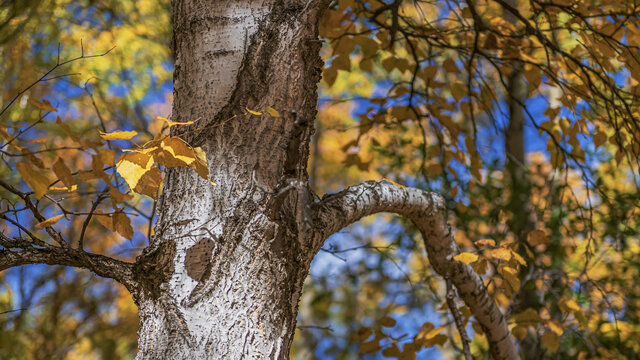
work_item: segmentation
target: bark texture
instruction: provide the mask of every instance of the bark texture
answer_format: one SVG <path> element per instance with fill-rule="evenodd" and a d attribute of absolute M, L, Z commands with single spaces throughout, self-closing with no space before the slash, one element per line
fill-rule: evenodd
<path fill-rule="evenodd" d="M 197 122 L 194 126 L 178 128 L 177 133 L 193 131 L 183 137 L 191 144 L 204 148 L 210 167 L 210 178 L 219 185 L 213 186 L 189 169 L 176 169 L 168 172 L 159 208 L 159 218 L 152 244 L 138 260 L 136 273 L 143 289 L 136 295 L 141 321 L 138 359 L 199 359 L 204 358 L 237 359 L 287 359 L 295 327 L 298 299 L 313 256 L 305 240 L 311 235 L 301 230 L 304 222 L 295 220 L 300 198 L 308 199 L 306 164 L 317 98 L 316 89 L 322 66 L 316 27 L 317 19 L 326 1 L 213 1 L 185 0 L 173 2 L 175 59 L 173 120 Z M 280 117 L 249 115 L 244 108 L 260 110 L 270 105 L 281 113 Z M 292 184 L 296 191 L 280 191 Z"/>

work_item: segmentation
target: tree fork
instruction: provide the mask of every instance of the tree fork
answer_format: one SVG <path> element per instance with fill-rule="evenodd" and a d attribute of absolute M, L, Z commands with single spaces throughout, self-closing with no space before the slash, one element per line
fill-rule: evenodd
<path fill-rule="evenodd" d="M 453 260 L 459 250 L 449 231 L 442 197 L 432 193 L 368 181 L 309 205 L 307 165 L 313 122 L 316 114 L 317 90 L 322 65 L 317 38 L 317 20 L 329 1 L 207 1 L 185 0 L 173 2 L 175 58 L 173 121 L 200 119 L 185 140 L 206 150 L 210 178 L 219 185 L 212 186 L 188 169 L 169 169 L 158 208 L 159 216 L 153 241 L 135 268 L 143 290 L 134 295 L 140 308 L 139 359 L 234 358 L 287 359 L 292 342 L 300 294 L 312 260 L 327 237 L 364 216 L 383 211 L 390 211 L 409 217 L 422 232 L 431 264 L 439 275 L 448 276 L 485 330 L 495 359 L 516 359 L 518 355 L 502 314 L 488 294 L 480 277 L 468 266 Z M 242 115 L 246 108 L 259 110 L 271 106 L 286 116 L 280 117 Z M 295 183 L 296 191 L 282 191 L 281 183 Z M 157 280 L 142 274 L 163 273 Z"/>

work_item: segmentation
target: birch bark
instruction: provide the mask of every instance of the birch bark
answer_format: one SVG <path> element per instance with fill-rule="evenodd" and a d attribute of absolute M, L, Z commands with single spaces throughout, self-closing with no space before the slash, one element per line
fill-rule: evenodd
<path fill-rule="evenodd" d="M 173 169 L 168 172 L 159 206 L 159 218 L 151 245 L 137 260 L 136 271 L 142 288 L 137 295 L 141 323 L 138 359 L 191 359 L 212 358 L 287 359 L 294 331 L 298 299 L 313 255 L 304 245 L 305 237 L 289 219 L 287 207 L 296 201 L 296 194 L 288 194 L 280 209 L 267 211 L 272 197 L 283 179 L 292 178 L 307 181 L 306 166 L 312 126 L 297 125 L 301 119 L 314 119 L 316 110 L 316 89 L 322 65 L 316 26 L 322 2 L 245 0 L 225 1 L 182 0 L 173 2 L 175 61 L 173 121 L 195 121 L 194 126 L 178 128 L 177 133 L 190 132 L 183 138 L 194 146 L 201 146 L 206 153 L 213 186 L 189 169 Z M 282 117 L 245 115 L 245 109 L 263 109 L 267 106 L 278 109 Z"/>

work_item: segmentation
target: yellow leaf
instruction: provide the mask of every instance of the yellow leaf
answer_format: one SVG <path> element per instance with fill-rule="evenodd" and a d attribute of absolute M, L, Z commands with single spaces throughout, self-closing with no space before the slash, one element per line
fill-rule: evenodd
<path fill-rule="evenodd" d="M 379 321 L 380 324 L 385 327 L 391 327 L 395 326 L 396 322 L 396 320 L 390 317 L 386 316 L 382 318 Z"/>
<path fill-rule="evenodd" d="M 528 233 L 527 239 L 530 245 L 534 246 L 551 243 L 550 242 L 545 233 L 543 230 L 533 230 Z"/>
<path fill-rule="evenodd" d="M 441 165 L 436 163 L 437 164 L 432 164 L 427 167 L 427 171 L 429 176 L 431 177 L 435 177 L 440 175 L 443 173 L 443 169 Z"/>
<path fill-rule="evenodd" d="M 513 268 L 506 266 L 501 267 L 501 269 L 503 272 L 507 272 L 513 275 L 517 274 L 517 270 Z"/>
<path fill-rule="evenodd" d="M 128 140 L 136 136 L 138 132 L 134 131 L 124 131 L 119 130 L 109 133 L 105 133 L 101 131 L 99 131 L 100 136 L 104 139 L 107 140 Z"/>
<path fill-rule="evenodd" d="M 17 169 L 25 183 L 34 190 L 36 198 L 39 199 L 46 194 L 49 185 L 49 181 L 45 174 L 41 172 L 36 168 L 25 162 L 19 162 L 15 165 Z"/>
<path fill-rule="evenodd" d="M 593 139 L 594 145 L 596 149 L 605 143 L 607 139 L 607 137 L 605 133 L 601 131 L 598 131 L 593 137 Z"/>
<path fill-rule="evenodd" d="M 262 112 L 255 111 L 251 110 L 246 107 L 245 106 L 246 111 L 254 115 L 258 115 L 258 116 L 262 115 Z"/>
<path fill-rule="evenodd" d="M 112 216 L 107 214 L 103 214 L 100 210 L 96 210 L 94 213 L 94 217 L 98 220 L 98 222 L 106 228 L 113 232 L 115 229 L 113 225 L 113 221 Z"/>
<path fill-rule="evenodd" d="M 273 108 L 269 106 L 267 106 L 265 110 L 270 115 L 277 118 L 281 116 L 280 115 L 278 111 Z"/>
<path fill-rule="evenodd" d="M 518 291 L 520 287 L 520 281 L 517 276 L 516 277 L 517 272 L 515 269 L 508 267 L 504 266 L 500 270 L 502 276 L 507 282 L 513 290 L 514 291 Z"/>
<path fill-rule="evenodd" d="M 56 216 L 55 216 L 45 220 L 35 225 L 35 228 L 39 229 L 43 229 L 46 227 L 52 226 L 53 225 L 59 221 L 64 215 L 65 214 L 61 214 Z"/>
<path fill-rule="evenodd" d="M 508 250 L 504 248 L 498 248 L 491 250 L 491 255 L 493 258 L 502 260 L 507 261 L 511 259 L 511 252 Z"/>
<path fill-rule="evenodd" d="M 157 116 L 157 119 L 165 121 L 169 127 L 179 125 L 189 125 L 194 123 L 194 121 L 180 122 L 175 122 L 163 117 L 159 116 Z"/>
<path fill-rule="evenodd" d="M 495 246 L 495 241 L 491 239 L 480 239 L 482 240 L 475 241 L 475 245 L 480 246 Z"/>
<path fill-rule="evenodd" d="M 126 239 L 131 240 L 133 236 L 133 230 L 131 226 L 131 222 L 127 215 L 123 211 L 119 211 L 112 215 L 113 222 L 113 226 L 118 233 Z"/>
<path fill-rule="evenodd" d="M 62 159 L 58 158 L 54 164 L 53 163 L 52 169 L 56 175 L 59 180 L 62 181 L 67 188 L 71 188 L 74 184 L 74 180 L 71 172 Z"/>
<path fill-rule="evenodd" d="M 424 339 L 427 340 L 434 338 L 435 336 L 440 334 L 444 329 L 444 327 L 442 326 L 431 330 L 424 335 Z"/>
<path fill-rule="evenodd" d="M 372 340 L 372 341 L 361 344 L 359 351 L 360 354 L 369 353 L 375 353 L 382 349 L 379 345 L 379 340 L 377 339 Z"/>
<path fill-rule="evenodd" d="M 464 252 L 457 255 L 453 258 L 454 260 L 459 261 L 467 265 L 478 260 L 478 255 L 472 253 Z"/>
<path fill-rule="evenodd" d="M 515 260 L 519 263 L 524 266 L 528 265 L 527 264 L 524 258 L 520 256 L 517 252 L 511 251 L 511 254 Z"/>
<path fill-rule="evenodd" d="M 210 184 L 214 185 L 212 186 L 217 186 L 217 183 L 213 182 L 214 181 L 209 180 Z"/>
<path fill-rule="evenodd" d="M 208 178 L 209 173 L 207 160 L 205 151 L 200 147 L 194 147 L 193 151 L 195 155 L 196 161 L 190 164 L 190 167 L 194 169 L 202 178 L 207 180 L 213 185 L 217 185 L 217 184 L 208 180 Z"/>
<path fill-rule="evenodd" d="M 450 58 L 448 58 L 442 63 L 443 67 L 447 72 L 452 73 L 459 73 L 460 71 L 456 64 L 454 60 Z"/>
<path fill-rule="evenodd" d="M 50 138 L 46 137 L 39 137 L 41 138 L 36 138 L 29 140 L 23 141 L 26 143 L 44 143 Z"/>
<path fill-rule="evenodd" d="M 473 264 L 472 266 L 475 272 L 479 275 L 483 275 L 487 272 L 488 268 L 488 263 L 486 259 L 482 259 L 482 260 Z"/>
<path fill-rule="evenodd" d="M 477 334 L 482 335 L 484 334 L 484 331 L 481 326 L 478 322 L 474 320 L 471 324 L 473 329 Z"/>
<path fill-rule="evenodd" d="M 117 172 L 123 177 L 131 189 L 135 189 L 141 177 L 148 171 L 150 171 L 154 163 L 154 159 L 151 155 L 136 153 L 123 153 L 121 156 L 116 165 Z"/>
<path fill-rule="evenodd" d="M 33 105 L 41 110 L 46 111 L 53 111 L 57 112 L 57 108 L 53 108 L 50 103 L 50 102 L 46 100 L 42 100 L 41 102 L 35 99 L 31 98 L 27 100 L 29 104 Z"/>
<path fill-rule="evenodd" d="M 386 348 L 382 351 L 382 355 L 386 357 L 392 357 L 401 358 L 402 354 L 396 344 L 392 344 L 391 347 Z M 405 344 L 405 348 L 406 350 L 406 346 Z"/>
<path fill-rule="evenodd" d="M 540 318 L 538 312 L 528 307 L 527 309 L 513 316 L 513 320 L 519 325 L 524 326 L 536 326 L 541 319 Z"/>
<path fill-rule="evenodd" d="M 556 352 L 559 346 L 559 339 L 557 334 L 553 332 L 547 332 L 541 336 L 540 340 L 543 346 L 550 350 L 553 354 Z"/>
<path fill-rule="evenodd" d="M 450 88 L 452 96 L 453 96 L 456 102 L 459 102 L 467 93 L 467 87 L 463 84 L 459 82 L 455 82 L 451 84 L 450 83 Z"/>
<path fill-rule="evenodd" d="M 575 300 L 573 299 L 569 299 L 565 301 L 564 300 L 564 305 L 569 309 L 578 312 L 581 310 L 579 306 Z"/>
<path fill-rule="evenodd" d="M 193 149 L 190 148 L 188 144 L 178 137 L 166 137 L 160 144 L 163 156 L 157 158 L 158 163 L 167 167 L 171 167 L 188 166 L 196 160 L 196 155 Z"/>
<path fill-rule="evenodd" d="M 102 178 L 100 173 L 91 170 L 87 171 L 81 171 L 78 173 L 78 177 L 83 181 L 89 181 Z"/>
<path fill-rule="evenodd" d="M 114 165 L 115 161 L 115 153 L 113 150 L 109 149 L 100 149 L 102 150 L 98 150 L 98 153 L 100 158 L 104 164 Z"/>
<path fill-rule="evenodd" d="M 79 143 L 80 139 L 79 140 L 79 135 L 69 127 L 70 126 L 63 122 L 62 121 L 59 116 L 56 119 L 56 124 L 61 127 L 62 130 L 70 137 L 76 142 Z"/>
<path fill-rule="evenodd" d="M 133 198 L 131 195 L 120 192 L 117 188 L 110 184 L 109 187 L 109 194 L 113 205 L 120 203 L 124 203 L 124 202 L 132 199 Z"/>
<path fill-rule="evenodd" d="M 76 190 L 77 190 L 77 185 L 72 185 L 70 188 L 66 187 L 61 187 L 53 186 L 49 187 L 49 190 L 58 191 L 63 191 L 72 192 Z"/>
<path fill-rule="evenodd" d="M 549 320 L 548 323 L 549 328 L 559 336 L 560 336 L 563 334 L 564 330 L 564 328 L 562 323 L 556 320 Z"/>
<path fill-rule="evenodd" d="M 426 336 L 428 334 L 432 331 L 433 331 L 435 327 L 432 323 L 428 322 L 425 322 L 421 327 L 416 337 L 417 340 L 424 341 L 427 339 Z M 447 305 L 446 302 L 443 305 L 443 307 Z M 445 309 L 440 309 L 443 310 L 447 310 Z"/>
<path fill-rule="evenodd" d="M 517 325 L 511 331 L 514 336 L 515 337 L 520 340 L 522 340 L 526 337 L 527 333 L 527 328 L 524 326 Z"/>
<path fill-rule="evenodd" d="M 404 185 L 402 185 L 398 183 L 393 181 L 386 178 L 382 178 L 382 181 L 386 181 L 394 185 L 399 186 L 399 187 L 404 188 Z"/>
<path fill-rule="evenodd" d="M 162 177 L 159 168 L 154 166 L 148 171 L 144 173 L 133 190 L 137 193 L 146 195 L 150 197 L 155 200 L 157 197 L 158 190 L 162 181 Z"/>
<path fill-rule="evenodd" d="M 423 70 L 425 78 L 429 80 L 434 78 L 438 70 L 438 67 L 434 65 L 428 65 Z"/>

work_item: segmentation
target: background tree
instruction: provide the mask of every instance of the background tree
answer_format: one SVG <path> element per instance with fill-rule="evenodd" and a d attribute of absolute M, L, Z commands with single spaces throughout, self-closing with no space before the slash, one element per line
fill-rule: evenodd
<path fill-rule="evenodd" d="M 320 193 L 364 180 L 385 178 L 444 194 L 457 243 L 480 256 L 473 266 L 485 279 L 488 292 L 505 311 L 525 356 L 633 356 L 636 294 L 626 287 L 638 271 L 632 256 L 637 253 L 637 115 L 637 11 L 633 4 L 597 2 L 363 2 L 341 1 L 327 4 L 319 34 L 329 40 L 323 56 L 327 59 L 311 172 L 313 187 Z M 66 77 L 39 83 L 27 101 L 14 102 L 25 86 L 6 90 L 3 120 L 8 119 L 2 157 L 8 169 L 17 167 L 24 181 L 3 181 L 3 215 L 7 225 L 3 256 L 48 254 L 47 262 L 93 268 L 99 275 L 117 277 L 130 287 L 142 303 L 141 357 L 167 347 L 179 352 L 180 344 L 206 337 L 205 325 L 192 323 L 190 314 L 215 316 L 217 322 L 257 321 L 256 326 L 237 326 L 239 338 L 254 331 L 257 352 L 282 343 L 284 355 L 297 309 L 291 308 L 284 322 L 258 309 L 243 317 L 236 307 L 217 317 L 229 296 L 247 301 L 260 289 L 267 295 L 294 292 L 275 304 L 294 306 L 312 256 L 327 234 L 321 229 L 341 226 L 367 213 L 388 210 L 406 214 L 424 231 L 424 219 L 392 203 L 363 207 L 350 218 L 342 198 L 361 190 L 382 197 L 414 192 L 390 183 L 370 183 L 318 200 L 306 191 L 306 154 L 314 111 L 318 45 L 313 27 L 303 21 L 319 14 L 308 8 L 275 4 L 273 9 L 238 2 L 224 8 L 238 18 L 200 16 L 217 12 L 184 2 L 174 4 L 176 65 L 173 120 L 177 124 L 144 114 L 151 101 L 143 95 L 163 77 L 166 58 L 145 40 L 157 38 L 166 42 L 160 21 L 150 32 L 136 15 L 163 13 L 146 2 L 120 12 L 88 4 L 86 18 L 110 19 L 122 38 L 144 57 L 120 56 L 130 66 L 113 76 L 113 54 L 68 64 L 83 72 L 99 71 L 99 80 L 78 85 L 80 96 L 42 85 L 66 82 Z M 459 351 L 464 345 L 446 314 L 459 306 L 446 300 L 447 286 L 428 269 L 421 242 L 408 223 L 382 225 L 379 221 L 354 229 L 356 237 L 330 239 L 315 267 L 358 248 L 337 280 L 315 275 L 307 286 L 300 321 L 305 325 L 294 350 L 336 357 L 358 351 L 405 358 L 437 343 L 442 351 Z M 472 354 L 485 353 L 496 329 L 471 316 L 476 309 L 460 306 L 461 323 L 472 320 Z M 120 127 L 157 134 L 164 123 L 172 130 L 159 137 L 141 134 L 142 149 L 120 155 L 126 133 L 104 135 L 105 145 L 97 143 L 96 127 L 106 133 Z M 135 256 L 148 238 L 154 241 L 133 266 L 75 251 L 77 239 L 90 252 Z M 126 189 L 156 197 L 160 174 L 153 165 L 193 167 L 167 171 L 161 205 Z M 32 229 L 38 221 L 54 241 L 58 230 L 71 246 L 35 243 L 46 235 Z M 105 242 L 100 223 L 133 241 L 134 246 L 117 246 L 118 234 Z M 442 276 L 447 266 L 465 267 L 457 261 L 442 265 L 426 236 L 431 263 Z M 60 111 L 81 115 L 48 122 L 52 106 L 40 99 L 47 96 Z M 261 340 L 266 325 L 286 330 L 284 340 Z M 206 152 L 210 183 L 197 177 L 204 174 L 199 148 Z M 342 333 L 317 338 L 325 321 Z M 324 218 L 342 204 L 341 224 Z M 160 215 L 153 238 L 147 235 L 157 207 Z M 269 254 L 269 265 L 248 257 L 250 253 Z M 66 179 L 58 158 L 72 170 L 82 171 Z M 42 63 L 58 63 L 50 45 Z M 110 43 L 93 53 L 78 48 L 80 55 L 101 54 L 112 47 Z M 316 228 L 308 245 L 297 234 Z M 145 314 L 165 314 L 152 326 Z M 162 253 L 178 260 L 167 270 Z M 96 102 L 97 88 L 114 83 Z M 278 275 L 293 288 L 278 289 Z M 36 173 L 59 184 L 37 182 Z M 139 276 L 129 283 L 127 268 Z M 384 237 L 368 235 L 384 227 Z M 23 53 L 4 47 L 19 60 Z M 236 286 L 257 281 L 250 290 Z M 54 9 L 72 10 L 74 6 L 61 4 Z M 97 341 L 83 347 L 101 349 Z M 466 254 L 459 260 L 472 261 L 474 255 Z M 181 300 L 190 291 L 195 301 Z M 18 335 L 17 320 L 8 319 Z M 417 310 L 423 317 L 410 321 Z M 154 273 L 154 265 L 168 271 Z M 129 77 L 129 85 L 116 85 Z M 356 284 L 364 276 L 372 281 Z"/>

